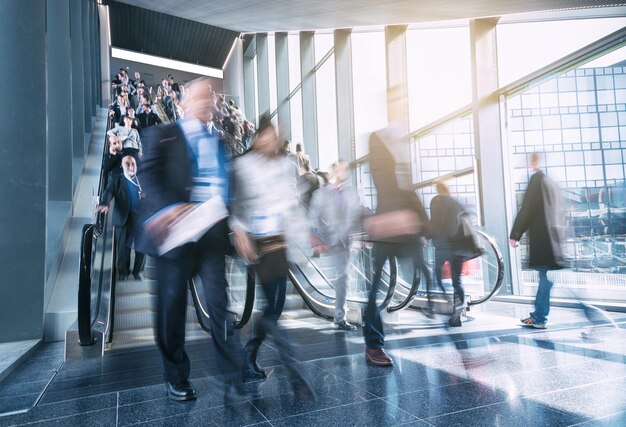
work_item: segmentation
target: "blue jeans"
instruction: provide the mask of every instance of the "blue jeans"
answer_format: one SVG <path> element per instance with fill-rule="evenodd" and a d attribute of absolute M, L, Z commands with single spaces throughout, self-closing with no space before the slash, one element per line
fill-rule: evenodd
<path fill-rule="evenodd" d="M 535 302 L 535 311 L 529 315 L 537 323 L 546 323 L 550 308 L 550 294 L 553 284 L 547 277 L 547 269 L 538 269 L 539 281 Z"/>

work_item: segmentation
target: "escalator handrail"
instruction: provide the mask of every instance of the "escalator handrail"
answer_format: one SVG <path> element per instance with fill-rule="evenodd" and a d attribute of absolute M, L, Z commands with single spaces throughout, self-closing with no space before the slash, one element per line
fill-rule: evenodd
<path fill-rule="evenodd" d="M 482 235 L 490 244 L 491 248 L 495 254 L 498 267 L 498 273 L 495 285 L 489 293 L 481 298 L 476 300 L 471 300 L 468 304 L 469 306 L 476 305 L 483 303 L 487 301 L 492 298 L 495 294 L 499 292 L 503 281 L 504 275 L 504 263 L 502 254 L 497 244 L 493 238 L 481 230 L 476 230 L 478 234 Z"/>
<path fill-rule="evenodd" d="M 490 299 L 500 290 L 504 276 L 504 264 L 502 255 L 500 250 L 494 239 L 483 231 L 477 229 L 476 232 L 485 238 L 488 242 L 497 260 L 498 272 L 495 285 L 488 294 L 476 300 L 471 300 L 466 305 L 471 306 L 483 303 Z M 404 296 L 402 301 L 397 305 L 388 307 L 386 311 L 390 312 L 397 311 L 407 307 L 411 304 L 417 293 L 417 289 L 419 288 L 419 279 L 418 275 L 414 273 L 414 279 L 411 287 L 408 293 Z M 398 289 L 396 292 L 401 296 L 402 292 Z M 418 279 L 416 284 L 416 278 Z"/>
<path fill-rule="evenodd" d="M 255 288 L 256 284 L 254 272 L 251 267 L 247 267 L 246 282 L 246 297 L 244 305 L 244 309 L 241 318 L 237 320 L 232 324 L 235 329 L 241 329 L 247 324 L 251 317 L 255 299 Z M 192 297 L 197 318 L 202 329 L 209 334 L 211 333 L 210 316 L 201 299 L 197 289 L 195 278 L 191 278 L 188 282 L 189 289 Z"/>
<path fill-rule="evenodd" d="M 95 304 L 92 303 L 92 262 L 94 255 L 94 239 L 98 239 L 106 229 L 107 214 L 99 213 L 94 224 L 85 224 L 82 231 L 79 261 L 79 277 L 77 303 L 77 319 L 79 339 L 79 343 L 84 346 L 94 344 L 95 342 L 93 331 L 93 327 L 100 314 L 100 309 L 102 297 L 102 284 L 103 276 L 101 270 L 101 274 L 97 279 L 98 281 Z M 101 167 L 98 188 L 98 197 L 102 194 L 106 185 L 107 178 L 102 167 L 105 156 L 108 151 L 107 136 L 105 131 Z M 107 117 L 106 131 L 111 128 L 113 121 L 111 117 Z M 96 311 L 92 312 L 92 304 Z"/>
<path fill-rule="evenodd" d="M 94 235 L 94 224 L 84 224 L 81 236 L 81 253 L 79 263 L 79 274 L 78 303 L 77 318 L 79 338 L 79 345 L 84 346 L 92 345 L 94 341 L 92 330 L 91 307 L 91 277 L 92 247 Z"/>
<path fill-rule="evenodd" d="M 413 279 L 411 287 L 406 297 L 398 304 L 394 305 L 390 305 L 386 308 L 389 313 L 402 310 L 410 305 L 414 298 L 417 293 L 419 287 L 420 281 L 420 276 L 418 271 L 415 265 L 413 267 Z"/>
<path fill-rule="evenodd" d="M 334 308 L 334 302 L 336 298 L 329 295 L 319 290 L 307 277 L 300 267 L 296 266 L 303 276 L 315 290 L 319 294 L 323 297 L 333 302 L 333 305 L 327 304 L 316 299 L 309 293 L 295 276 L 294 272 L 292 271 L 293 267 L 289 267 L 288 275 L 297 291 L 301 294 L 306 305 L 317 315 L 324 317 L 330 317 L 313 306 L 317 305 L 327 309 Z M 395 289 L 397 277 L 397 266 L 395 257 L 390 256 L 389 261 L 391 273 L 389 283 L 386 283 L 388 287 L 386 295 L 382 302 L 378 305 L 378 309 L 383 310 L 386 308 L 392 299 Z M 317 265 L 305 254 L 305 257 L 324 281 L 332 287 L 330 280 L 322 273 Z M 368 300 L 350 298 L 346 298 L 348 302 L 359 304 L 368 304 Z M 381 277 L 381 283 L 383 282 Z"/>

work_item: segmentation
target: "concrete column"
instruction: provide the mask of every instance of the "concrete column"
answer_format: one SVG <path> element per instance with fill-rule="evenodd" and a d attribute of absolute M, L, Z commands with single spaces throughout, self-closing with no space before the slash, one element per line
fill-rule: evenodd
<path fill-rule="evenodd" d="M 246 112 L 246 104 L 244 98 L 244 79 L 241 77 L 244 76 L 243 65 L 243 42 L 241 38 L 236 38 L 229 57 L 224 65 L 223 92 L 227 94 L 238 97 L 238 103 L 240 110 Z M 251 115 L 247 120 L 252 120 L 254 119 Z"/>
<path fill-rule="evenodd" d="M 387 79 L 387 109 L 391 132 L 389 134 L 392 141 L 389 145 L 396 160 L 396 173 L 400 187 L 407 189 L 412 188 L 411 154 L 409 138 L 409 112 L 408 89 L 407 62 L 406 35 L 406 25 L 385 26 L 386 61 Z"/>
<path fill-rule="evenodd" d="M 95 117 L 96 113 L 96 107 L 100 106 L 101 100 L 99 94 L 100 81 L 99 54 L 98 50 L 99 46 L 98 38 L 99 36 L 97 18 L 97 10 L 95 1 L 90 1 L 90 11 L 92 55 L 92 96 L 94 109 L 93 114 Z"/>
<path fill-rule="evenodd" d="M 288 33 L 285 32 L 275 33 L 276 71 L 277 91 L 278 113 L 278 124 L 282 134 L 285 139 L 291 139 L 291 123 L 290 106 L 288 98 L 290 92 L 289 71 L 288 44 Z"/>
<path fill-rule="evenodd" d="M 254 57 L 256 54 L 256 36 L 254 36 L 244 52 L 243 59 L 244 90 L 245 106 L 245 112 L 248 119 L 253 122 L 258 124 L 258 115 L 256 109 L 256 96 L 254 78 Z"/>
<path fill-rule="evenodd" d="M 106 108 L 112 101 L 110 98 L 111 87 L 110 74 L 110 62 L 109 45 L 108 43 L 110 30 L 107 24 L 108 22 L 108 9 L 106 6 L 98 5 L 99 27 L 99 50 L 98 54 L 100 58 L 100 78 L 101 106 Z"/>
<path fill-rule="evenodd" d="M 270 97 L 269 74 L 268 38 L 266 33 L 260 33 L 256 35 L 257 69 L 258 106 L 259 110 L 258 114 L 271 113 L 270 108 Z"/>
<path fill-rule="evenodd" d="M 496 30 L 497 18 L 470 20 L 470 32 L 473 108 L 474 139 L 476 164 L 476 183 L 479 189 L 479 204 L 482 223 L 487 233 L 494 237 L 504 255 L 505 273 L 505 282 L 511 283 L 510 257 L 506 216 L 504 212 L 505 188 L 500 114 L 498 97 L 495 92 L 498 88 L 498 80 Z"/>
<path fill-rule="evenodd" d="M 0 250 L 0 342 L 35 339 L 41 338 L 43 331 L 43 306 L 45 271 L 47 175 L 46 164 L 47 147 L 46 124 L 46 9 L 45 0 L 3 2 L 0 15 L 0 76 L 17 76 L 22 84 L 6 84 L 3 88 L 3 135 L 0 139 L 0 169 L 5 177 L 0 182 L 0 226 L 2 233 Z M 68 108 L 66 103 L 57 108 Z"/>
<path fill-rule="evenodd" d="M 69 3 L 47 0 L 47 92 L 48 100 L 47 107 L 48 129 L 48 164 L 51 166 L 48 171 L 48 199 L 55 201 L 72 201 L 72 133 L 71 94 L 71 52 L 70 29 L 70 12 Z"/>
<path fill-rule="evenodd" d="M 95 112 L 93 107 L 92 90 L 92 51 L 91 38 L 90 5 L 90 1 L 84 1 L 81 10 L 81 22 L 83 42 L 84 79 L 84 98 L 83 103 L 85 108 L 84 113 L 85 127 L 86 133 L 91 133 L 92 127 L 92 118 Z M 88 140 L 87 138 L 84 145 L 88 144 Z"/>
<path fill-rule="evenodd" d="M 300 34 L 300 54 L 302 91 L 303 135 L 305 151 L 310 157 L 313 169 L 319 167 L 319 157 L 317 127 L 316 83 L 314 70 L 315 64 L 314 32 L 310 31 L 302 31 Z"/>
<path fill-rule="evenodd" d="M 352 72 L 351 29 L 339 29 L 334 31 L 335 63 L 337 115 L 338 151 L 340 159 L 350 162 L 356 159 L 356 154 L 354 124 L 354 114 Z"/>
<path fill-rule="evenodd" d="M 81 9 L 83 4 L 82 0 L 70 0 L 70 28 L 72 63 L 71 79 L 72 93 L 71 91 L 72 99 L 71 105 L 72 113 L 72 135 L 73 151 L 74 165 L 72 169 L 73 175 L 73 188 L 75 189 L 82 165 L 82 161 L 85 154 L 84 144 L 85 132 L 85 114 L 84 91 L 83 50 L 82 23 L 82 13 Z"/>

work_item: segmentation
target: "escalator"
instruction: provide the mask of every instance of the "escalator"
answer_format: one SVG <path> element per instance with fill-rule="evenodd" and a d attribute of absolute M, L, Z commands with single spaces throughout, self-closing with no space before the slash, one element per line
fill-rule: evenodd
<path fill-rule="evenodd" d="M 153 345 L 157 294 L 153 261 L 148 258 L 144 281 L 116 281 L 115 242 L 111 216 L 101 212 L 93 223 L 84 225 L 81 246 L 80 275 L 78 298 L 78 341 L 82 347 L 97 344 L 101 354 L 107 350 Z M 297 294 L 289 295 L 286 308 L 329 319 L 334 318 L 335 290 L 332 284 L 334 273 L 330 256 L 323 254 L 315 257 L 305 254 L 305 262 L 290 266 L 288 276 Z M 408 308 L 418 309 L 426 307 L 428 302 L 424 281 L 414 274 L 405 261 L 392 258 L 385 264 L 377 297 L 378 308 L 393 312 Z M 503 272 L 502 257 L 493 240 L 481 232 L 480 237 L 485 255 L 466 264 L 464 281 L 468 294 L 467 307 L 486 301 L 497 292 L 502 282 Z M 350 280 L 348 286 L 348 322 L 360 323 L 372 284 L 373 268 L 371 243 L 359 243 L 351 250 Z M 229 295 L 235 328 L 242 328 L 252 319 L 257 293 L 253 272 L 238 258 L 227 258 L 227 277 L 229 284 Z M 191 279 L 189 285 L 186 331 L 189 339 L 203 339 L 209 336 L 210 328 L 203 287 L 198 279 Z M 433 290 L 436 311 L 443 313 L 452 312 L 452 292 L 448 278 L 444 282 L 444 291 Z M 234 156 L 241 154 L 243 147 L 225 139 Z M 101 172 L 98 196 L 104 192 L 107 177 Z M 427 264 L 433 269 L 433 249 L 426 249 Z M 103 158 L 107 151 L 106 137 L 103 148 Z"/>
<path fill-rule="evenodd" d="M 377 297 L 377 306 L 391 313 L 405 309 L 425 309 L 429 307 L 428 291 L 426 287 L 426 280 L 418 274 L 414 274 L 412 260 L 389 258 L 384 265 Z M 484 303 L 499 291 L 504 277 L 504 266 L 501 253 L 493 239 L 478 229 L 477 234 L 483 254 L 479 257 L 464 264 L 461 278 L 467 294 L 464 309 L 468 310 L 473 305 Z M 312 312 L 319 316 L 332 319 L 334 314 L 335 294 L 331 276 L 335 274 L 330 266 L 329 257 L 323 255 L 316 257 L 307 257 L 305 263 L 298 265 L 291 265 L 289 276 L 294 286 Z M 359 243 L 351 251 L 350 279 L 348 285 L 348 309 L 363 310 L 367 303 L 373 276 L 373 262 L 371 245 L 364 245 Z M 453 310 L 453 291 L 448 266 L 444 266 L 443 279 L 443 290 L 439 289 L 435 283 L 430 293 L 431 302 L 436 313 L 451 314 Z M 428 246 L 425 251 L 426 264 L 432 273 L 434 264 L 434 248 Z"/>
<path fill-rule="evenodd" d="M 105 351 L 145 346 L 154 344 L 154 328 L 157 300 L 156 275 L 153 258 L 147 257 L 144 280 L 117 281 L 114 227 L 111 222 L 112 215 L 101 213 L 96 215 L 95 222 L 84 225 L 81 238 L 78 299 L 78 317 L 75 331 L 68 331 L 66 342 L 68 348 L 76 344 L 82 347 L 90 347 L 99 350 L 91 353 L 103 355 Z M 251 318 L 254 301 L 254 281 L 251 273 L 245 265 L 235 258 L 227 258 L 227 278 L 230 285 L 229 292 L 236 327 L 242 327 Z M 210 327 L 203 288 L 197 279 L 191 279 L 189 285 L 186 324 L 187 340 L 209 338 Z M 97 196 L 101 196 L 106 187 L 108 176 L 101 170 Z M 108 148 L 105 135 L 102 154 L 104 160 Z M 234 155 L 241 147 L 230 147 Z M 111 119 L 107 125 L 107 132 L 113 125 Z M 76 340 L 71 336 L 74 332 L 78 335 Z M 252 297 L 246 299 L 246 293 Z M 76 354 L 76 350 L 67 353 Z"/>

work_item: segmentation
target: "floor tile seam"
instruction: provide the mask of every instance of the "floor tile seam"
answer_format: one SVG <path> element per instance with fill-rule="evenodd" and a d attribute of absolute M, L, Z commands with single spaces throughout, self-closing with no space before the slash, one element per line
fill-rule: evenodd
<path fill-rule="evenodd" d="M 263 418 L 266 422 L 270 422 L 270 426 L 271 424 L 271 422 L 270 421 L 260 409 L 258 408 L 257 407 L 252 400 L 249 400 L 250 403 L 253 407 Z"/>
<path fill-rule="evenodd" d="M 173 419 L 180 417 L 187 416 L 195 416 L 199 414 L 208 413 L 212 410 L 214 410 L 217 408 L 226 408 L 229 406 L 236 406 L 234 405 L 224 405 L 220 405 L 202 408 L 195 411 L 184 412 L 176 413 L 178 414 L 168 415 L 163 417 L 153 418 L 137 422 L 117 424 L 117 426 L 122 427 L 127 427 L 145 424 L 150 423 L 157 421 Z M 269 422 L 265 416 L 253 405 L 252 405 L 257 412 L 265 419 Z M 253 403 L 250 401 L 244 401 L 239 405 L 247 403 Z M 185 402 L 178 402 L 182 408 Z M 259 421 L 261 422 L 251 424 L 253 425 L 261 423 L 266 421 Z"/>
<path fill-rule="evenodd" d="M 527 371 L 520 371 L 523 372 L 528 372 L 552 368 L 559 366 L 565 367 L 581 363 L 586 363 L 594 361 L 601 361 L 614 362 L 608 359 L 610 355 L 605 356 L 607 357 L 602 358 L 598 358 L 592 357 L 587 359 L 591 360 L 586 360 L 571 362 L 564 363 L 559 365 L 551 366 L 547 368 L 533 368 Z M 564 354 L 578 356 L 583 357 L 587 357 L 583 354 L 569 353 L 564 353 L 560 351 L 556 350 L 547 349 L 546 351 L 541 353 L 553 352 L 556 354 Z M 442 365 L 441 368 L 448 367 L 457 367 L 465 365 L 462 361 L 461 363 L 457 363 L 448 365 Z M 497 361 L 516 357 L 524 355 L 518 355 L 512 356 L 492 359 L 488 359 L 491 361 Z M 431 368 L 434 369 L 441 369 L 439 368 Z M 623 363 L 621 362 L 615 362 L 616 363 Z"/>
<path fill-rule="evenodd" d="M 529 370 L 519 371 L 514 374 L 513 375 L 538 373 L 538 372 L 551 370 L 563 368 L 571 368 L 577 365 L 588 364 L 603 360 L 604 359 L 594 359 L 592 360 L 585 360 L 567 364 L 552 366 L 541 368 L 534 368 Z M 503 374 L 491 377 L 489 377 L 489 381 L 494 380 L 507 376 L 510 377 L 511 375 L 510 373 L 503 373 Z M 482 382 L 487 385 L 490 383 Z"/>
<path fill-rule="evenodd" d="M 337 378 L 354 387 L 372 396 L 377 399 L 382 398 L 381 396 L 378 396 L 375 394 L 362 387 L 347 380 L 340 377 L 337 377 Z M 361 380 L 358 382 L 364 381 L 368 380 L 367 379 L 365 380 Z M 379 377 L 374 377 L 377 378 L 381 378 Z"/>
<path fill-rule="evenodd" d="M 426 421 L 420 417 L 417 416 L 394 404 L 387 401 L 385 399 L 379 398 L 379 400 L 380 400 L 386 404 L 391 406 L 410 416 L 410 417 L 414 418 L 414 420 L 410 422 L 421 421 Z"/>
<path fill-rule="evenodd" d="M 100 412 L 109 411 L 115 407 L 106 407 L 108 408 L 103 408 L 91 411 L 85 411 L 78 413 L 68 415 L 64 415 L 57 417 L 48 418 L 44 418 L 34 421 L 30 421 L 19 424 L 15 424 L 15 426 L 20 426 L 31 425 L 44 422 L 60 420 L 81 415 L 92 414 Z M 27 412 L 26 417 L 29 416 Z"/>
<path fill-rule="evenodd" d="M 435 369 L 439 369 L 442 367 L 449 367 L 454 366 L 465 365 L 465 362 L 461 362 L 463 361 L 453 363 L 445 364 L 440 365 L 438 368 L 434 368 L 423 363 L 414 360 L 410 360 L 410 362 L 416 363 L 421 365 L 427 368 Z M 486 359 L 490 362 L 493 361 L 497 361 L 519 357 L 524 356 L 522 355 L 511 355 L 507 356 L 497 357 Z M 552 350 L 547 349 L 545 351 L 541 351 L 535 355 L 539 355 L 547 352 Z"/>
<path fill-rule="evenodd" d="M 46 407 L 44 406 L 49 405 L 60 404 L 70 402 L 82 399 L 88 399 L 101 397 L 103 396 L 110 395 L 118 392 L 112 391 L 108 392 L 98 393 L 92 395 L 84 396 L 68 399 L 49 402 L 40 402 L 38 406 L 36 407 Z M 48 391 L 44 395 L 42 399 L 42 401 L 44 400 L 46 395 Z M 56 393 L 60 392 L 61 391 L 57 391 Z"/>
<path fill-rule="evenodd" d="M 290 391 L 286 393 L 274 394 L 267 396 L 263 396 L 256 400 L 277 398 L 285 396 L 295 396 L 296 392 Z M 367 401 L 379 399 L 379 397 L 368 391 L 361 388 L 357 386 L 353 386 L 363 392 L 367 393 L 370 397 L 362 401 Z M 316 387 L 311 387 L 311 390 L 317 392 L 323 389 L 331 387 L 338 385 L 336 382 L 335 384 L 327 385 Z M 352 385 L 346 381 L 338 377 L 337 378 L 347 384 Z M 340 406 L 348 403 L 342 403 L 334 406 Z"/>
<path fill-rule="evenodd" d="M 498 405 L 514 400 L 519 399 L 519 397 L 515 399 L 505 399 L 494 402 L 488 404 L 475 406 L 470 408 L 467 408 L 459 410 L 433 416 L 423 419 L 425 421 L 441 417 L 453 415 L 473 410 L 485 408 L 493 406 Z"/>
<path fill-rule="evenodd" d="M 550 391 L 547 391 L 526 396 L 520 396 L 517 398 L 526 399 L 532 399 L 530 398 L 546 395 L 552 393 L 569 390 L 573 390 L 591 386 L 594 385 L 599 385 L 618 381 L 624 379 L 626 379 L 626 375 L 616 377 L 612 378 L 590 383 L 576 385 L 571 387 L 569 387 L 562 389 L 558 389 Z"/>
<path fill-rule="evenodd" d="M 306 415 L 314 414 L 320 412 L 359 404 L 368 402 L 372 402 L 377 400 L 390 405 L 416 419 L 411 421 L 413 422 L 416 420 L 422 420 L 417 417 L 409 413 L 401 408 L 396 407 L 396 406 L 389 403 L 380 398 L 369 399 L 371 400 L 347 403 L 333 406 L 316 409 L 314 410 L 277 418 L 270 419 L 269 421 L 282 421 L 299 416 Z"/>
<path fill-rule="evenodd" d="M 100 374 L 88 375 L 76 377 L 66 378 L 59 379 L 54 381 L 55 385 L 62 385 L 65 383 L 73 382 L 90 378 L 102 378 L 106 376 L 101 373 Z M 157 375 L 150 375 L 142 378 L 162 378 L 162 373 Z M 131 381 L 129 380 L 119 380 L 121 381 L 107 382 L 101 384 L 116 384 L 125 381 Z M 107 373 L 106 377 L 109 377 L 111 374 Z M 129 372 L 129 374 L 131 373 L 133 372 Z"/>
<path fill-rule="evenodd" d="M 42 390 L 39 390 L 39 391 L 31 393 L 20 394 L 18 395 L 13 395 L 5 397 L 0 397 L 0 402 L 6 401 L 10 399 L 22 398 L 31 397 L 36 397 L 40 394 Z M 45 387 L 45 386 L 46 385 L 42 386 Z"/>
<path fill-rule="evenodd" d="M 621 414 L 625 414 L 626 416 L 626 411 L 624 410 L 604 415 L 600 417 L 597 417 L 592 419 L 579 422 L 568 427 L 573 427 L 583 425 L 590 423 L 594 421 L 601 421 L 610 417 Z"/>
<path fill-rule="evenodd" d="M 389 398 L 407 395 L 414 393 L 421 392 L 425 390 L 437 390 L 445 388 L 458 386 L 461 385 L 466 385 L 469 383 L 473 383 L 481 385 L 487 385 L 479 381 L 469 379 L 457 383 L 451 384 L 441 385 L 433 387 L 427 387 L 423 388 L 402 393 L 392 394 L 385 396 L 379 397 L 384 400 Z M 434 385 L 433 383 L 428 385 Z"/>
<path fill-rule="evenodd" d="M 427 355 L 432 354 L 436 354 L 440 355 L 457 353 L 460 351 L 456 348 L 451 348 L 451 349 L 439 352 L 434 350 L 426 353 Z M 396 348 L 389 350 L 391 353 L 397 350 L 411 350 L 420 348 L 423 346 L 413 346 L 409 347 Z M 519 343 L 505 342 L 501 344 L 493 343 L 494 346 L 506 345 L 507 346 L 513 346 L 518 347 Z M 536 346 L 535 350 L 539 350 L 539 354 L 549 350 L 548 349 L 538 348 Z M 469 348 L 471 349 L 478 349 L 487 348 L 487 346 L 478 346 L 474 347 Z M 454 342 L 466 342 L 469 340 L 460 340 L 449 343 L 453 345 Z M 529 346 L 525 346 L 529 351 L 534 349 Z M 470 350 L 468 349 L 462 349 L 465 350 Z"/>

